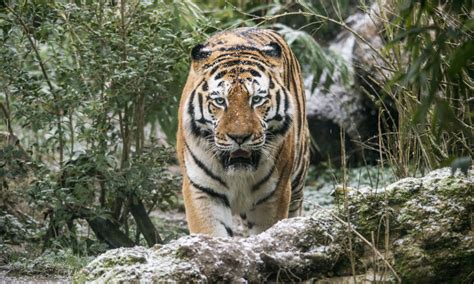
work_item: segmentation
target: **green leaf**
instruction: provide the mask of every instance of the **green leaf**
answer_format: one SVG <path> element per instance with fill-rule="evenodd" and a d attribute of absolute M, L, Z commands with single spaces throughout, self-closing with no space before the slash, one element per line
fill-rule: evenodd
<path fill-rule="evenodd" d="M 474 39 L 464 43 L 460 47 L 456 48 L 454 52 L 451 55 L 449 62 L 449 66 L 448 73 L 450 76 L 454 76 L 460 73 L 462 68 L 467 68 L 472 67 L 473 60 L 474 56 Z"/>

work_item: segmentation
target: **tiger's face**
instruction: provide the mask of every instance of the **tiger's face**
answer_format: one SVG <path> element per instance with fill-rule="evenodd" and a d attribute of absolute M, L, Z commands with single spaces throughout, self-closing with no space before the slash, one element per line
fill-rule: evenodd
<path fill-rule="evenodd" d="M 198 104 L 191 106 L 194 132 L 199 128 L 199 134 L 208 141 L 210 150 L 218 157 L 226 170 L 251 170 L 256 168 L 261 158 L 274 154 L 277 143 L 283 139 L 291 123 L 292 109 L 291 99 L 288 92 L 281 82 L 278 72 L 278 66 L 269 64 L 269 60 L 260 52 L 242 55 L 237 52 L 230 53 L 222 52 L 217 54 L 203 46 L 198 46 L 199 50 L 193 50 L 193 57 L 199 64 L 197 69 L 204 78 L 190 99 Z M 271 52 L 269 56 L 277 56 L 281 51 L 274 45 L 262 50 Z M 206 63 L 200 62 L 202 55 L 207 59 Z"/>
<path fill-rule="evenodd" d="M 271 101 L 268 94 L 268 78 L 262 78 L 258 81 L 250 75 L 245 73 L 236 78 L 231 76 L 226 80 L 216 80 L 212 77 L 209 83 L 211 91 L 207 99 L 208 112 L 212 122 L 212 132 L 215 149 L 219 151 L 223 163 L 226 168 L 232 167 L 247 168 L 256 166 L 262 149 L 266 142 L 267 126 L 265 119 L 268 112 L 271 107 Z"/>

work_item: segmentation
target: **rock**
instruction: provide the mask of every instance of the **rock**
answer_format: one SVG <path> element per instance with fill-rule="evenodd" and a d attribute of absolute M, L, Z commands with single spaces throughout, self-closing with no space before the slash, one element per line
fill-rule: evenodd
<path fill-rule="evenodd" d="M 387 196 L 390 230 L 390 248 L 394 258 L 394 268 L 407 283 L 437 283 L 441 282 L 458 283 L 472 283 L 474 279 L 474 233 L 473 229 L 474 195 L 474 173 L 473 169 L 467 177 L 460 173 L 452 177 L 450 167 L 433 171 L 421 178 L 406 178 L 392 184 L 384 189 Z M 383 189 L 377 193 L 367 187 L 366 190 L 352 191 L 349 195 L 351 202 L 350 210 L 353 222 L 357 226 L 357 230 L 366 236 L 370 236 L 370 232 L 384 231 L 384 223 L 380 221 L 384 214 Z M 379 237 L 383 239 L 383 232 Z"/>
<path fill-rule="evenodd" d="M 330 276 L 347 275 L 351 273 L 347 247 L 348 235 L 347 226 L 336 217 L 336 211 L 322 209 L 309 216 L 282 220 L 262 234 L 247 238 L 217 238 L 200 235 L 186 236 L 162 246 L 156 246 L 149 249 L 141 247 L 113 249 L 98 257 L 74 276 L 75 281 L 115 282 L 128 281 L 160 282 L 165 281 L 246 282 L 315 280 Z M 371 232 L 384 232 L 382 219 L 385 211 L 390 213 L 390 249 L 395 270 L 406 283 L 431 282 L 472 282 L 474 251 L 472 228 L 472 215 L 474 204 L 472 192 L 474 186 L 473 169 L 468 177 L 461 175 L 451 176 L 449 167 L 431 172 L 426 177 L 404 179 L 378 190 L 367 188 L 349 191 L 350 215 L 353 227 L 370 241 Z M 353 253 L 356 260 L 356 271 L 361 272 L 374 264 L 369 261 L 374 250 L 353 235 Z M 388 207 L 383 206 L 386 195 Z"/>
<path fill-rule="evenodd" d="M 318 164 L 329 160 L 336 165 L 340 165 L 340 132 L 342 128 L 345 133 L 345 144 L 349 165 L 361 164 L 374 161 L 378 155 L 373 151 L 364 150 L 360 145 L 377 136 L 378 109 L 375 105 L 373 99 L 365 93 L 367 92 L 376 98 L 380 91 L 374 82 L 383 82 L 391 76 L 388 72 L 380 73 L 385 65 L 383 61 L 373 49 L 380 50 L 383 46 L 383 41 L 379 33 L 383 28 L 383 24 L 378 20 L 379 6 L 375 2 L 366 13 L 358 12 L 348 18 L 345 23 L 364 40 L 356 36 L 348 30 L 341 32 L 335 40 L 329 44 L 329 52 L 341 58 L 347 67 L 347 71 L 342 72 L 340 68 L 335 68 L 333 72 L 326 70 L 320 78 L 309 77 L 305 79 L 305 85 L 307 101 L 307 117 L 313 144 L 315 149 L 312 156 L 312 164 Z M 314 82 L 317 78 L 318 82 Z"/>
<path fill-rule="evenodd" d="M 301 217 L 283 220 L 267 231 L 259 235 L 248 238 L 217 238 L 201 235 L 194 235 L 183 237 L 164 246 L 156 246 L 150 249 L 140 247 L 115 249 L 107 252 L 97 258 L 75 276 L 75 280 L 82 281 L 114 282 L 139 280 L 144 281 L 198 281 L 215 282 L 219 281 L 230 282 L 260 282 L 267 279 L 284 280 L 300 280 L 325 275 L 346 260 L 343 246 L 345 237 L 344 228 L 334 220 L 325 212 L 321 212 L 310 217 Z"/>

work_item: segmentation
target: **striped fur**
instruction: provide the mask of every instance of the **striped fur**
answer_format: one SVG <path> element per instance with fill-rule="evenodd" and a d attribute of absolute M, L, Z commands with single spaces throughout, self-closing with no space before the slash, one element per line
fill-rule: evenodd
<path fill-rule="evenodd" d="M 189 76 L 181 97 L 177 138 L 177 151 L 183 174 L 183 193 L 188 224 L 191 233 L 202 233 L 217 236 L 233 236 L 232 215 L 239 214 L 248 224 L 249 233 L 256 234 L 265 230 L 281 219 L 300 215 L 303 196 L 303 186 L 309 161 L 308 134 L 305 112 L 305 103 L 299 65 L 294 55 L 280 35 L 270 30 L 247 28 L 241 28 L 215 34 L 205 43 L 194 48 L 191 53 L 193 59 Z"/>

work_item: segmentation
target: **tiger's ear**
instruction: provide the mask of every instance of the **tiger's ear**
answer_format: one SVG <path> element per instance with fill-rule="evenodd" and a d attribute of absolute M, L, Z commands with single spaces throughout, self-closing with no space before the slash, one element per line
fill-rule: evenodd
<path fill-rule="evenodd" d="M 202 44 L 197 44 L 191 51 L 192 65 L 192 69 L 197 72 L 199 72 L 204 64 L 205 60 L 210 56 L 212 52 L 209 48 Z"/>
<path fill-rule="evenodd" d="M 191 56 L 193 61 L 197 61 L 208 58 L 210 56 L 211 52 L 212 51 L 205 46 L 201 44 L 199 44 L 192 48 L 191 52 Z"/>
<path fill-rule="evenodd" d="M 268 56 L 276 58 L 280 58 L 282 54 L 282 50 L 281 47 L 278 43 L 274 42 L 270 42 L 269 44 L 262 48 L 262 52 Z"/>

